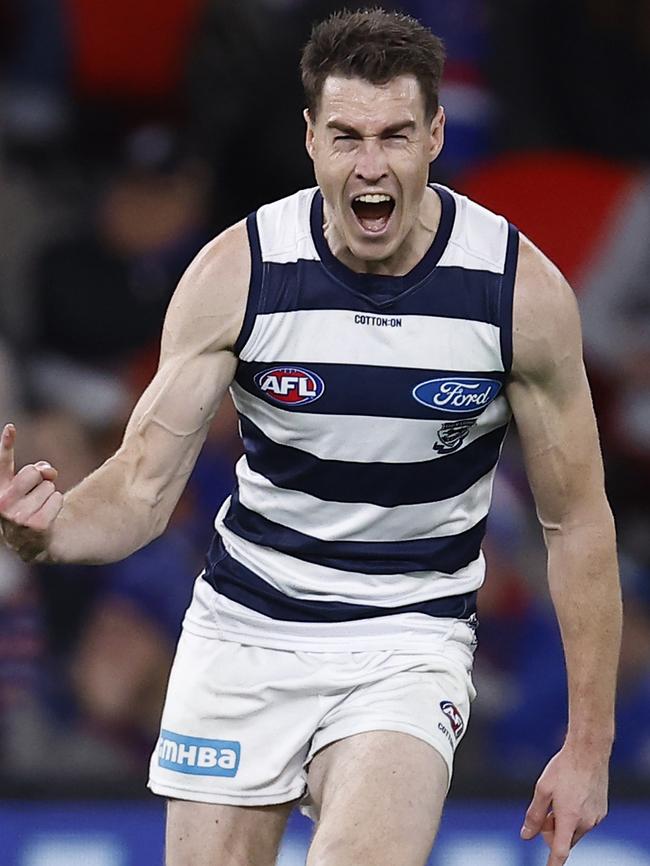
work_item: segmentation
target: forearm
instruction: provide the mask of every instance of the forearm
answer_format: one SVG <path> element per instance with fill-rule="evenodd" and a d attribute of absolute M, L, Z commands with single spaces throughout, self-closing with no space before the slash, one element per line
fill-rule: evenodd
<path fill-rule="evenodd" d="M 122 559 L 145 545 L 163 532 L 184 489 L 205 439 L 213 411 L 203 420 L 203 426 L 190 432 L 171 431 L 152 416 L 141 418 L 137 412 L 129 424 L 122 447 L 98 469 L 65 495 L 63 508 L 53 525 L 47 549 L 47 561 L 99 564 Z"/>
<path fill-rule="evenodd" d="M 63 507 L 52 527 L 45 552 L 41 559 L 48 562 L 102 564 L 123 559 L 159 535 L 166 523 L 159 505 L 138 495 L 128 485 L 128 468 L 117 454 L 65 495 Z"/>
<path fill-rule="evenodd" d="M 614 734 L 614 710 L 616 679 L 621 637 L 621 601 L 616 554 L 614 525 L 608 506 L 604 502 L 595 511 L 581 519 L 545 532 L 548 554 L 549 584 L 561 631 L 567 667 L 569 702 L 568 742 L 608 756 Z"/>

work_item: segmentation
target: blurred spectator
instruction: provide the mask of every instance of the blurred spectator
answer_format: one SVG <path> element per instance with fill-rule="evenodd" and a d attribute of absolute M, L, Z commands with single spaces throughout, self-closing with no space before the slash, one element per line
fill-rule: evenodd
<path fill-rule="evenodd" d="M 0 729 L 2 733 L 2 766 L 0 780 L 32 784 L 39 790 L 49 789 L 53 783 L 64 787 L 71 781 L 108 779 L 128 774 L 131 760 L 127 754 L 91 731 L 73 708 L 67 668 L 80 617 L 84 616 L 94 589 L 92 580 L 83 588 L 78 583 L 74 590 L 61 578 L 61 571 L 55 567 L 44 581 L 39 569 L 28 568 L 0 548 Z M 19 421 L 18 464 L 33 459 L 32 446 L 62 468 L 60 479 L 64 489 L 88 472 L 94 465 L 81 432 L 71 417 L 60 417 Z M 47 442 L 41 451 L 41 437 Z"/>
<path fill-rule="evenodd" d="M 41 408 L 64 406 L 83 421 L 99 426 L 123 421 L 130 402 L 122 376 L 128 362 L 148 344 L 156 348 L 168 302 L 184 269 L 209 236 L 205 223 L 205 169 L 181 154 L 174 136 L 162 128 L 145 128 L 131 134 L 125 142 L 122 162 L 104 188 L 90 220 L 44 245 L 36 253 L 30 290 L 35 313 L 28 373 L 31 396 Z"/>
<path fill-rule="evenodd" d="M 39 349 L 88 363 L 120 360 L 149 340 L 157 340 L 169 299 L 184 269 L 208 237 L 204 221 L 204 176 L 199 166 L 182 161 L 174 151 L 175 144 L 164 129 L 145 129 L 133 134 L 128 140 L 123 163 L 110 180 L 98 203 L 94 219 L 73 237 L 49 243 L 37 256 L 35 291 L 39 320 L 37 335 Z"/>

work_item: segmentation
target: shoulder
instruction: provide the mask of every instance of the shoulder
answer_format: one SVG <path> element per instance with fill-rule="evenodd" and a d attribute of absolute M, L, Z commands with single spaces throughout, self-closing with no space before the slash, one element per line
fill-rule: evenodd
<path fill-rule="evenodd" d="M 307 257 L 315 258 L 317 253 L 310 254 L 311 238 L 309 216 L 315 189 L 306 189 L 280 200 L 262 206 L 253 214 L 224 231 L 204 247 L 197 255 L 183 276 L 169 306 L 164 335 L 166 345 L 196 345 L 199 341 L 214 348 L 234 350 L 245 322 L 251 294 L 253 307 L 261 278 L 261 263 L 287 262 Z"/>
<path fill-rule="evenodd" d="M 557 267 L 524 235 L 520 235 L 513 308 L 513 378 L 521 377 L 547 378 L 563 367 L 581 359 L 581 338 L 579 312 L 575 294 Z"/>
<path fill-rule="evenodd" d="M 506 258 L 510 229 L 507 220 L 464 195 L 446 187 L 435 185 L 440 195 L 447 195 L 452 199 L 455 211 L 448 244 L 441 260 L 441 264 L 458 265 L 474 270 L 503 273 L 506 265 Z"/>
<path fill-rule="evenodd" d="M 317 257 L 311 234 L 310 218 L 312 205 L 317 187 L 301 190 L 284 198 L 260 207 L 253 216 L 251 229 L 254 236 L 253 243 L 259 243 L 259 253 L 263 261 L 270 262 L 285 263 L 297 259 L 313 259 Z"/>
<path fill-rule="evenodd" d="M 203 247 L 192 262 L 183 277 L 182 282 L 190 283 L 197 291 L 220 285 L 220 297 L 234 285 L 239 288 L 246 286 L 250 272 L 251 255 L 246 223 L 242 220 L 224 231 Z"/>
<path fill-rule="evenodd" d="M 245 221 L 241 221 L 226 230 L 203 247 L 191 263 L 182 277 L 169 305 L 164 330 L 165 343 L 211 342 L 218 348 L 231 348 L 236 340 L 244 318 L 251 272 L 251 250 Z"/>

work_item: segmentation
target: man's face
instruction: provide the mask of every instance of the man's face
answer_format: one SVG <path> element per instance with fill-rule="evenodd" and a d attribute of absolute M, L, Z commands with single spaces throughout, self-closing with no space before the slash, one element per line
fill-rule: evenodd
<path fill-rule="evenodd" d="M 316 178 L 321 189 L 334 227 L 354 257 L 363 261 L 382 261 L 391 257 L 398 251 L 416 224 L 427 183 L 429 163 L 438 155 L 443 143 L 444 114 L 441 107 L 431 122 L 425 116 L 423 98 L 418 81 L 413 75 L 395 77 L 385 85 L 374 85 L 362 79 L 331 76 L 324 82 L 317 119 L 313 120 L 307 112 L 307 149 L 313 160 Z"/>

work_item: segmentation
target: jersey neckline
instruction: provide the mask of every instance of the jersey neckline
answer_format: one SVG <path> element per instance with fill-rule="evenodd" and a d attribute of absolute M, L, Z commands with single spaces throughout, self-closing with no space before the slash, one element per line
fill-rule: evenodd
<path fill-rule="evenodd" d="M 361 273 L 354 271 L 338 259 L 331 251 L 323 232 L 324 201 L 320 189 L 316 188 L 310 208 L 310 223 L 312 238 L 322 265 L 342 283 L 356 293 L 362 294 L 378 307 L 385 306 L 420 283 L 433 272 L 448 244 L 452 231 L 455 218 L 456 207 L 454 198 L 448 190 L 436 184 L 429 185 L 439 197 L 441 202 L 441 214 L 438 228 L 430 246 L 420 261 L 405 275 L 396 276 Z"/>

